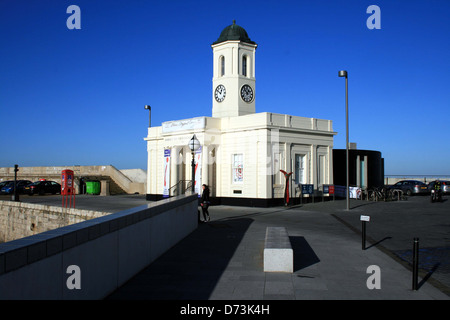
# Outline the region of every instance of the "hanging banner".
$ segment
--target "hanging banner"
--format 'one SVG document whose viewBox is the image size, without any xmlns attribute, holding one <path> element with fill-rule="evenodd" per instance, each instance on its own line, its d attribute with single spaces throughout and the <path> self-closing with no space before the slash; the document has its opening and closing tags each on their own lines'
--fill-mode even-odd
<svg viewBox="0 0 450 320">
<path fill-rule="evenodd" d="M 163 196 L 164 198 L 169 197 L 170 179 L 170 156 L 171 150 L 169 149 L 165 149 L 164 152 L 163 174 Z"/>
<path fill-rule="evenodd" d="M 202 194 L 201 181 L 201 168 L 202 160 L 202 147 L 200 147 L 196 152 L 194 160 L 195 162 L 195 191 L 198 195 L 200 198 Z"/>
<path fill-rule="evenodd" d="M 360 199 L 361 195 L 361 188 L 355 187 L 349 187 L 350 198 L 356 199 Z"/>
</svg>

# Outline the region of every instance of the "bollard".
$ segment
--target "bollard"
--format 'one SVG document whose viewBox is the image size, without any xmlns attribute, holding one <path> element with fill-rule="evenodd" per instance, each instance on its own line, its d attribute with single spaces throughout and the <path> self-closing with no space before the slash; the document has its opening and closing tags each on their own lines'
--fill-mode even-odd
<svg viewBox="0 0 450 320">
<path fill-rule="evenodd" d="M 418 288 L 418 254 L 419 242 L 419 238 L 414 238 L 413 251 L 413 273 L 412 286 L 412 290 L 417 290 Z"/>
</svg>

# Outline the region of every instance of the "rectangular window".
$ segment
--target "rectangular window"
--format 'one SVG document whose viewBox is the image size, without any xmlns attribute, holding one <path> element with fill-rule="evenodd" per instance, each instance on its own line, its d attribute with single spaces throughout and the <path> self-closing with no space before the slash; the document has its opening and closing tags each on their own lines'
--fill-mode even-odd
<svg viewBox="0 0 450 320">
<path fill-rule="evenodd" d="M 221 66 L 220 76 L 224 76 L 225 72 L 225 57 L 221 56 L 220 60 Z"/>
<path fill-rule="evenodd" d="M 302 184 L 306 183 L 305 168 L 305 155 L 301 154 L 295 154 L 295 183 L 298 184 Z"/>
<path fill-rule="evenodd" d="M 232 157 L 232 178 L 233 183 L 242 183 L 243 181 L 243 154 L 233 154 Z"/>
</svg>

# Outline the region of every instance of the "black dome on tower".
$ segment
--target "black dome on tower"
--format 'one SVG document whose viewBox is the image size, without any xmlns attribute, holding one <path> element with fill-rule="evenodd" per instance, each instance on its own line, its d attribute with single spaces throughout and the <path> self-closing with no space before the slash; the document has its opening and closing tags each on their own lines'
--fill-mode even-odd
<svg viewBox="0 0 450 320">
<path fill-rule="evenodd" d="M 224 28 L 219 37 L 218 40 L 213 43 L 213 45 L 216 44 L 230 40 L 238 40 L 242 42 L 250 43 L 251 44 L 255 44 L 255 42 L 251 41 L 246 31 L 242 26 L 236 25 L 236 21 L 234 20 L 233 19 L 233 24 L 228 26 Z"/>
</svg>

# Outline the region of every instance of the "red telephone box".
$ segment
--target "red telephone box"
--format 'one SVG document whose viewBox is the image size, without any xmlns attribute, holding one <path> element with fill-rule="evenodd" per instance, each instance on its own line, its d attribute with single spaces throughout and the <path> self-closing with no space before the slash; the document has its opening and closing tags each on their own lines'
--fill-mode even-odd
<svg viewBox="0 0 450 320">
<path fill-rule="evenodd" d="M 63 206 L 67 207 L 67 199 L 69 196 L 69 207 L 72 207 L 72 197 L 73 199 L 73 206 L 75 209 L 75 201 L 74 180 L 74 172 L 71 170 L 66 169 L 62 171 L 61 176 L 61 194 L 63 198 Z"/>
</svg>

